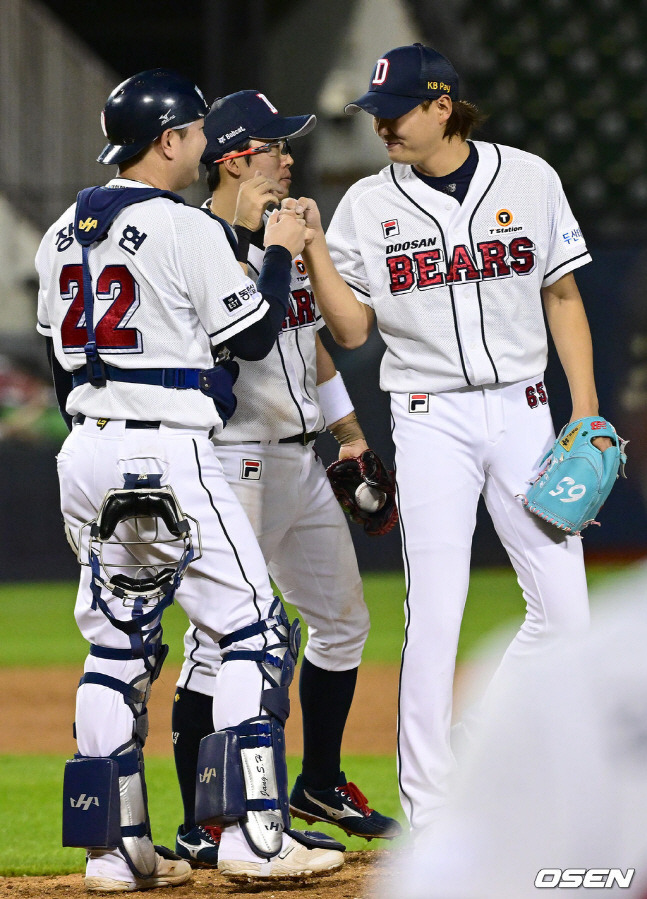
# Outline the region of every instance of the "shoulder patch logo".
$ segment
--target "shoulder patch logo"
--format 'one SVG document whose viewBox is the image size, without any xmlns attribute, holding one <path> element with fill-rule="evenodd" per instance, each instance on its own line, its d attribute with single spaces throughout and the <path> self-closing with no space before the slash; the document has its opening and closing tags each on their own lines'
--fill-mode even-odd
<svg viewBox="0 0 647 899">
<path fill-rule="evenodd" d="M 89 217 L 84 220 L 79 222 L 79 229 L 88 232 L 98 227 L 98 220 Z"/>
<path fill-rule="evenodd" d="M 560 441 L 560 445 L 569 453 L 575 439 L 580 431 L 582 427 L 581 421 L 577 426 L 570 430 Z"/>
<path fill-rule="evenodd" d="M 253 283 L 237 292 L 222 298 L 222 301 L 229 315 L 233 315 L 242 307 L 243 303 L 258 295 L 255 285 Z"/>
<path fill-rule="evenodd" d="M 398 220 L 393 219 L 381 223 L 383 232 L 383 237 L 386 239 L 392 236 L 400 234 Z"/>
</svg>

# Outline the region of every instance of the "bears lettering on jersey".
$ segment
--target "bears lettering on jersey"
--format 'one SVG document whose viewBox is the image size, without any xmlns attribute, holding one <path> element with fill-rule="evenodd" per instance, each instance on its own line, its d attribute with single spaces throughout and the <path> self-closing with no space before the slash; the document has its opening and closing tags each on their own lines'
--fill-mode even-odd
<svg viewBox="0 0 647 899">
<path fill-rule="evenodd" d="M 317 319 L 316 309 L 314 296 L 312 292 L 304 287 L 296 290 L 291 291 L 288 309 L 282 326 L 282 330 L 291 330 L 314 324 Z"/>
<path fill-rule="evenodd" d="M 447 285 L 510 277 L 514 274 L 526 275 L 534 270 L 536 263 L 536 245 L 527 237 L 518 237 L 511 240 L 509 245 L 498 239 L 477 243 L 475 253 L 465 245 L 456 245 L 446 259 L 444 250 L 438 247 L 432 247 L 409 254 L 402 252 L 386 256 L 386 263 L 389 273 L 391 294 L 407 293 L 415 289 L 424 290 Z M 387 246 L 387 252 L 407 246 L 424 245 L 424 241 L 412 241 L 408 244 Z"/>
</svg>

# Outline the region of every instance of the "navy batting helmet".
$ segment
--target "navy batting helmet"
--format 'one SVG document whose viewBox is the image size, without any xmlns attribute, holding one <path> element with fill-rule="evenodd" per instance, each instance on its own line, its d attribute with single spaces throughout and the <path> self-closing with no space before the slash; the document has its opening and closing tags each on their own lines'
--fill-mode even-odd
<svg viewBox="0 0 647 899">
<path fill-rule="evenodd" d="M 96 161 L 105 164 L 118 164 L 134 156 L 150 144 L 168 128 L 179 129 L 207 115 L 209 108 L 199 88 L 189 79 L 169 69 L 159 68 L 142 72 L 124 81 L 112 91 L 101 114 L 102 129 L 109 142 Z"/>
</svg>

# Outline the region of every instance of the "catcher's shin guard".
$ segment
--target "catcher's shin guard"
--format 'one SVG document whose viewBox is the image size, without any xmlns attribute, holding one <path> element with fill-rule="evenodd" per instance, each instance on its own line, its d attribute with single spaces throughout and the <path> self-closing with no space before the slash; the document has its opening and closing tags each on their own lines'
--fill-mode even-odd
<svg viewBox="0 0 647 899">
<path fill-rule="evenodd" d="M 97 758 L 77 755 L 66 763 L 64 783 L 63 846 L 83 846 L 89 849 L 120 849 L 135 877 L 145 879 L 154 875 L 156 862 L 155 851 L 151 836 L 144 769 L 143 749 L 148 733 L 147 705 L 153 680 L 159 673 L 168 648 L 157 643 L 158 654 L 147 657 L 144 671 L 129 684 L 99 672 L 87 672 L 81 679 L 79 687 L 89 683 L 103 686 L 120 693 L 133 715 L 132 737 L 107 757 Z M 93 646 L 90 654 L 101 657 L 116 658 L 123 651 Z"/>
<path fill-rule="evenodd" d="M 108 491 L 96 518 L 81 527 L 76 545 L 80 563 L 90 565 L 93 607 L 100 609 L 114 627 L 127 636 L 130 648 L 120 649 L 91 644 L 90 653 L 96 659 L 127 661 L 141 660 L 142 671 L 129 683 L 99 671 L 85 672 L 78 685 L 94 684 L 119 692 L 133 715 L 132 732 L 129 739 L 104 758 L 78 756 L 66 763 L 64 786 L 63 845 L 99 849 L 120 849 L 134 876 L 143 880 L 155 876 L 156 856 L 151 836 L 144 771 L 143 749 L 148 733 L 147 705 L 152 683 L 158 676 L 169 648 L 162 643 L 161 619 L 164 609 L 173 602 L 175 593 L 190 562 L 200 555 L 194 549 L 188 515 L 184 515 L 171 488 L 161 486 L 159 475 L 125 474 L 123 488 Z M 155 545 L 176 549 L 178 556 L 175 566 L 154 563 L 148 556 Z M 127 545 L 133 562 L 124 566 L 110 563 L 110 544 Z M 132 611 L 129 618 L 121 619 L 112 612 L 109 603 L 115 599 Z M 133 531 L 128 540 L 116 532 L 127 522 Z M 199 545 L 199 526 L 191 519 L 194 524 Z"/>
<path fill-rule="evenodd" d="M 230 824 L 238 821 L 252 850 L 262 858 L 271 858 L 281 850 L 283 830 L 289 827 L 289 805 L 284 733 L 284 725 L 289 713 L 289 686 L 293 678 L 300 642 L 300 625 L 298 621 L 290 622 L 279 599 L 272 604 L 269 618 L 230 634 L 219 643 L 223 652 L 223 664 L 239 661 L 255 661 L 262 675 L 265 686 L 261 694 L 261 705 L 267 713 L 206 737 L 201 741 L 196 788 L 196 822 L 202 824 Z M 261 633 L 265 634 L 268 645 L 260 651 L 231 650 L 232 645 Z"/>
<path fill-rule="evenodd" d="M 283 832 L 290 825 L 287 773 L 283 724 L 269 716 L 259 716 L 203 738 L 200 745 L 196 791 L 196 821 L 202 824 L 216 824 L 223 825 L 239 822 L 250 847 L 260 857 L 271 858 L 281 850 Z"/>
<path fill-rule="evenodd" d="M 132 747 L 106 758 L 94 758 L 78 756 L 66 762 L 64 780 L 63 845 L 94 849 L 120 849 L 135 877 L 145 879 L 154 875 L 156 864 L 155 849 L 151 838 L 142 752 L 140 747 Z"/>
</svg>

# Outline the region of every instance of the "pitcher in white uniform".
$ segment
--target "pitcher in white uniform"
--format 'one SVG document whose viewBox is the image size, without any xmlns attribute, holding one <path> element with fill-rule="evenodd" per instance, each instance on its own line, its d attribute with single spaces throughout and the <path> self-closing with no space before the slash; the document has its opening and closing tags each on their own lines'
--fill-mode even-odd
<svg viewBox="0 0 647 899">
<path fill-rule="evenodd" d="M 570 387 L 573 419 L 598 414 L 590 331 L 572 271 L 591 260 L 581 231 L 570 209 L 556 172 L 539 157 L 505 146 L 467 140 L 481 118 L 475 107 L 459 99 L 458 77 L 451 63 L 433 49 L 416 44 L 393 49 L 376 62 L 367 93 L 345 108 L 347 112 L 367 111 L 390 159 L 390 166 L 352 186 L 339 204 L 327 233 L 328 250 L 315 203 L 303 197 L 298 203 L 317 237 L 303 251 L 318 305 L 336 341 L 349 349 L 364 343 L 375 319 L 387 347 L 381 365 L 381 388 L 390 393 L 407 595 L 399 712 L 398 759 L 402 804 L 415 831 L 431 824 L 442 806 L 455 761 L 450 744 L 455 656 L 469 580 L 471 544 L 479 495 L 483 495 L 492 521 L 516 571 L 526 604 L 526 617 L 502 664 L 534 653 L 550 635 L 575 633 L 588 627 L 589 611 L 581 539 L 562 535 L 527 512 L 518 500 L 555 437 L 543 375 L 548 355 L 544 311 Z"/>
</svg>

